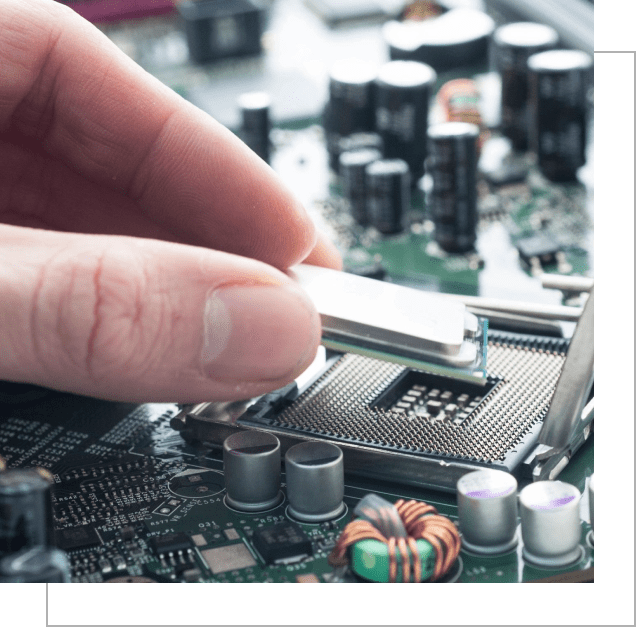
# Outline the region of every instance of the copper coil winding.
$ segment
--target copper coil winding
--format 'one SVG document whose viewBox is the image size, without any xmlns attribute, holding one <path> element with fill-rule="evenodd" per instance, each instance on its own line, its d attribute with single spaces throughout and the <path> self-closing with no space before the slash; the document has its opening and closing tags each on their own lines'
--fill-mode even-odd
<svg viewBox="0 0 636 627">
<path fill-rule="evenodd" d="M 480 135 L 477 144 L 478 155 L 485 141 L 490 137 L 490 133 L 483 121 L 477 104 L 480 97 L 477 85 L 474 80 L 461 78 L 449 81 L 440 88 L 437 99 L 444 113 L 445 119 L 450 122 L 463 122 L 475 124 L 480 127 Z"/>
<path fill-rule="evenodd" d="M 409 3 L 403 12 L 403 20 L 422 21 L 439 16 L 442 12 L 441 7 L 435 2 L 431 0 L 414 0 L 413 2 Z"/>
<path fill-rule="evenodd" d="M 329 557 L 329 563 L 334 566 L 342 566 L 348 563 L 347 549 L 359 541 L 366 539 L 375 539 L 388 545 L 389 561 L 389 582 L 396 582 L 398 573 L 398 553 L 402 567 L 402 582 L 410 582 L 412 572 L 414 581 L 420 581 L 422 568 L 416 543 L 417 539 L 424 539 L 433 546 L 436 556 L 434 570 L 430 580 L 435 581 L 442 577 L 448 572 L 458 556 L 461 548 L 461 542 L 458 530 L 451 520 L 438 514 L 436 509 L 431 505 L 413 500 L 407 501 L 400 499 L 395 506 L 408 534 L 406 538 L 386 537 L 369 521 L 358 519 L 348 523 L 339 538 L 337 543 Z M 374 519 L 383 518 L 385 514 L 374 512 Z"/>
</svg>

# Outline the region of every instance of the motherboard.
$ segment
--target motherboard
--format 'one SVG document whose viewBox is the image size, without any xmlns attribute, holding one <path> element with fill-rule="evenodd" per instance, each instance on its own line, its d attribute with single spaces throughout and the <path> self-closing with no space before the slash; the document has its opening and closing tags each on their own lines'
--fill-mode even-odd
<svg viewBox="0 0 636 627">
<path fill-rule="evenodd" d="M 101 583 L 236 582 L 353 583 L 371 581 L 434 581 L 439 583 L 584 582 L 594 581 L 593 486 L 594 459 L 593 384 L 584 380 L 582 428 L 547 472 L 540 434 L 593 285 L 593 220 L 591 86 L 582 91 L 568 128 L 583 128 L 584 158 L 571 177 L 553 169 L 548 156 L 519 148 L 501 105 L 504 62 L 496 57 L 515 45 L 501 36 L 497 49 L 491 42 L 502 16 L 481 9 L 464 39 L 450 38 L 408 47 L 400 30 L 442 19 L 453 24 L 453 7 L 433 2 L 226 1 L 205 13 L 204 2 L 186 1 L 176 11 L 100 21 L 98 26 L 129 56 L 175 91 L 236 132 L 266 160 L 305 205 L 318 226 L 342 252 L 345 272 L 409 287 L 461 297 L 473 313 L 488 320 L 486 382 L 482 385 L 361 355 L 322 348 L 310 369 L 292 384 L 264 396 L 231 403 L 133 405 L 86 398 L 24 384 L 0 383 L 0 581 L 64 581 Z M 401 97 L 400 82 L 426 90 L 426 123 L 441 130 L 431 136 L 426 167 L 419 173 L 417 145 L 392 154 L 390 133 L 406 119 L 393 116 L 391 124 L 359 122 L 359 110 L 341 94 L 381 80 L 347 74 L 360 60 L 380 68 L 392 63 L 417 63 L 435 69 L 418 83 L 383 71 L 387 112 Z M 419 522 L 434 516 L 438 526 L 404 552 L 399 541 L 383 556 L 364 545 L 375 532 L 345 546 L 365 511 L 401 513 L 408 504 Z M 513 478 L 513 492 L 462 489 L 462 477 L 486 471 Z M 479 516 L 494 520 L 512 510 L 513 526 L 505 542 L 484 550 L 479 543 L 489 534 Z M 450 141 L 443 124 L 461 124 L 448 132 L 458 152 L 470 146 L 478 158 L 445 162 Z M 50 554 L 35 555 L 31 569 L 21 570 L 14 557 L 34 546 L 47 546 Z M 252 507 L 243 485 L 265 494 L 269 480 L 276 485 L 271 497 Z M 573 548 L 558 550 L 560 525 L 574 529 Z M 360 204 L 359 164 L 364 164 L 371 201 Z M 550 482 L 562 492 L 534 497 L 529 487 Z M 310 461 L 293 456 L 308 444 L 319 448 Z M 457 103 L 470 104 L 459 119 L 450 115 Z M 442 210 L 452 199 L 455 213 L 450 223 Z M 590 69 L 576 58 L 571 72 Z M 558 530 L 546 540 L 545 524 Z M 345 59 L 348 71 L 331 70 Z M 236 446 L 236 437 L 257 438 Z M 454 180 L 449 190 L 438 182 Z"/>
<path fill-rule="evenodd" d="M 2 452 L 10 467 L 49 469 L 53 478 L 52 544 L 67 553 L 73 582 L 356 582 L 364 580 L 346 568 L 331 566 L 328 557 L 357 505 L 366 494 L 373 493 L 389 501 L 412 499 L 433 505 L 439 513 L 457 522 L 457 504 L 455 494 L 389 481 L 347 474 L 344 489 L 344 511 L 336 518 L 318 523 L 301 522 L 290 514 L 286 496 L 278 506 L 259 512 L 239 512 L 226 503 L 224 465 L 220 448 L 187 442 L 171 426 L 181 409 L 173 404 L 148 404 L 137 407 L 13 385 L 3 389 Z M 586 581 L 593 578 L 593 549 L 590 520 L 581 519 L 581 558 L 566 568 L 541 568 L 524 561 L 520 545 L 503 555 L 481 556 L 463 550 L 452 568 L 440 582 L 516 582 L 542 580 Z M 559 477 L 577 487 L 585 497 L 580 511 L 588 511 L 586 486 L 593 471 L 593 435 Z M 280 538 L 264 556 L 255 546 L 274 529 Z M 38 400 L 21 400 L 37 392 Z"/>
</svg>

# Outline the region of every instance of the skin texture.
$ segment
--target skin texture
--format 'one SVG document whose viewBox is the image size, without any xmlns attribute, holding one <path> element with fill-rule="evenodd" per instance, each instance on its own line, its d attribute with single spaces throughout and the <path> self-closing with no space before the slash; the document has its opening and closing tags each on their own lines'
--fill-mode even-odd
<svg viewBox="0 0 636 627">
<path fill-rule="evenodd" d="M 317 232 L 307 214 L 274 173 L 233 134 L 139 68 L 97 30 L 70 9 L 50 0 L 0 0 L 0 237 L 0 379 L 35 383 L 63 390 L 117 400 L 194 402 L 246 398 L 283 386 L 310 364 L 320 339 L 320 319 L 307 297 L 283 272 L 301 261 L 338 269 L 342 263 L 335 247 Z"/>
</svg>

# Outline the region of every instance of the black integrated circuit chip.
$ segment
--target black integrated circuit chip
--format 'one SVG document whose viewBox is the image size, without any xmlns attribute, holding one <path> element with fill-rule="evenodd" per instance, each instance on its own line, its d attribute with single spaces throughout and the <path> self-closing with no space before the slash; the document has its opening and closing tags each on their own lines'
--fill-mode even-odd
<svg viewBox="0 0 636 627">
<path fill-rule="evenodd" d="M 254 546 L 266 562 L 269 564 L 279 561 L 312 554 L 312 547 L 311 542 L 300 526 L 290 522 L 284 522 L 272 526 L 259 529 L 254 533 L 253 540 Z"/>
<path fill-rule="evenodd" d="M 154 536 L 148 540 L 152 549 L 159 555 L 164 555 L 170 553 L 175 554 L 179 552 L 184 552 L 191 548 L 192 544 L 191 538 L 186 533 L 169 533 L 159 536 Z"/>
<path fill-rule="evenodd" d="M 55 530 L 55 543 L 57 547 L 63 550 L 68 551 L 93 547 L 101 544 L 101 538 L 95 529 L 84 524 L 83 526 L 71 527 Z"/>
</svg>

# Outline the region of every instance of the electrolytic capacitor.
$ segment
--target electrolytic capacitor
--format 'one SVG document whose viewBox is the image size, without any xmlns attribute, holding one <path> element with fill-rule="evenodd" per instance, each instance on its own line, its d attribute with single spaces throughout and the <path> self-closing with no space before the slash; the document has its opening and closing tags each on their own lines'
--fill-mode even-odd
<svg viewBox="0 0 636 627">
<path fill-rule="evenodd" d="M 338 148 L 338 154 L 341 155 L 342 153 L 366 149 L 371 149 L 379 151 L 381 154 L 383 151 L 383 145 L 381 137 L 377 133 L 363 132 L 356 132 L 341 139 Z"/>
<path fill-rule="evenodd" d="M 402 159 L 386 159 L 375 161 L 366 167 L 365 174 L 367 193 L 367 210 L 371 225 L 383 234 L 393 234 L 401 232 L 405 229 L 411 202 L 410 175 L 408 165 Z"/>
<path fill-rule="evenodd" d="M 270 111 L 270 106 L 271 102 L 269 97 L 266 93 L 260 92 L 250 92 L 239 96 L 238 103 L 241 115 L 241 124 L 240 135 L 245 144 L 267 163 L 270 161 L 270 132 L 271 128 Z"/>
<path fill-rule="evenodd" d="M 284 499 L 280 490 L 281 478 L 281 461 L 280 442 L 274 435 L 265 432 L 248 430 L 236 433 L 226 438 L 223 444 L 223 456 L 226 491 L 226 502 L 232 508 L 243 511 L 265 511 L 278 505 Z"/>
<path fill-rule="evenodd" d="M 579 491 L 575 486 L 559 481 L 538 481 L 527 486 L 520 492 L 520 508 L 522 535 L 524 545 L 523 556 L 530 563 L 545 567 L 562 566 L 575 562 L 581 555 L 580 539 L 581 533 L 579 508 L 581 496 Z"/>
<path fill-rule="evenodd" d="M 324 113 L 324 123 L 330 167 L 337 172 L 339 164 L 340 142 L 343 138 L 358 132 L 372 132 L 374 128 L 374 80 L 376 76 L 376 69 L 371 65 L 356 59 L 343 59 L 335 64 L 331 69 L 329 81 L 329 100 Z"/>
<path fill-rule="evenodd" d="M 18 552 L 9 555 L 0 560 L 0 583 L 67 583 L 71 581 L 71 576 L 69 560 L 64 552 L 56 548 L 41 546 L 37 546 L 23 549 Z"/>
<path fill-rule="evenodd" d="M 505 553 L 517 544 L 517 481 L 511 474 L 499 470 L 485 469 L 467 473 L 457 481 L 458 514 L 463 546 L 476 553 L 489 554 Z"/>
<path fill-rule="evenodd" d="M 476 238 L 476 230 L 478 221 L 477 204 L 477 146 L 480 130 L 477 125 L 460 122 L 444 122 L 431 127 L 428 132 L 430 154 L 427 160 L 427 168 L 432 177 L 433 183 L 429 198 L 429 212 L 435 224 L 435 240 L 443 250 L 450 252 L 466 252 L 473 249 Z"/>
<path fill-rule="evenodd" d="M 382 155 L 378 150 L 370 149 L 363 149 L 345 152 L 340 155 L 340 172 L 342 183 L 343 196 L 349 201 L 352 216 L 358 224 L 365 225 L 370 221 L 367 211 L 367 198 L 366 167 L 370 164 L 381 159 Z"/>
<path fill-rule="evenodd" d="M 0 554 L 17 552 L 21 549 L 53 544 L 52 483 L 48 472 L 39 468 L 7 470 L 0 475 Z"/>
<path fill-rule="evenodd" d="M 584 165 L 587 142 L 588 107 L 587 94 L 590 83 L 592 60 L 590 56 L 583 52 L 574 50 L 551 50 L 533 55 L 528 59 L 531 114 L 531 131 L 530 138 L 532 150 L 537 153 L 538 165 L 545 178 L 557 182 L 574 180 L 578 169 Z"/>
<path fill-rule="evenodd" d="M 423 175 L 427 147 L 426 136 L 428 125 L 429 102 L 436 77 L 435 71 L 428 65 L 413 61 L 394 61 L 385 64 L 380 68 L 376 82 L 376 129 L 382 138 L 384 145 L 383 155 L 388 159 L 402 159 L 407 163 L 411 172 L 413 184 Z"/>
<path fill-rule="evenodd" d="M 344 471 L 342 450 L 338 446 L 325 442 L 310 441 L 301 443 L 290 447 L 285 456 L 285 465 L 287 492 L 289 503 L 289 512 L 293 517 L 306 522 L 319 522 L 332 519 L 342 514 L 345 508 L 343 501 L 344 493 Z"/>
<path fill-rule="evenodd" d="M 556 47 L 558 40 L 558 34 L 554 29 L 546 25 L 529 22 L 518 22 L 502 26 L 495 31 L 493 38 L 494 63 L 501 76 L 501 133 L 510 139 L 515 150 L 524 151 L 528 149 L 528 136 L 530 128 L 530 116 L 528 82 L 528 60 L 531 55 Z"/>
</svg>

